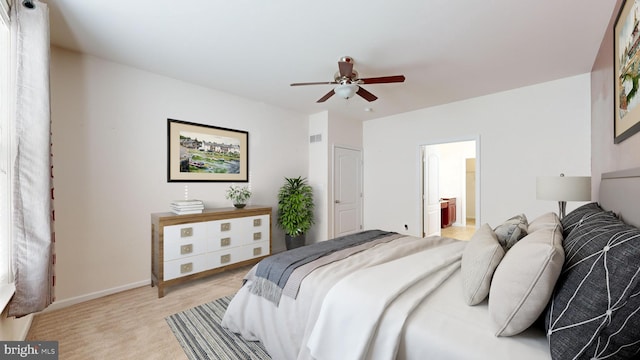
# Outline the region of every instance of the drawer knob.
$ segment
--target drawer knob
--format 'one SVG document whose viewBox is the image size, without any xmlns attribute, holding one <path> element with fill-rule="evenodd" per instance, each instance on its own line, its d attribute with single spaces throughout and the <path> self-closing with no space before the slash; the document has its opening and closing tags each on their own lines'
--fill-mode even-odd
<svg viewBox="0 0 640 360">
<path fill-rule="evenodd" d="M 220 241 L 220 246 L 224 247 L 225 246 L 229 246 L 231 243 L 231 238 L 227 237 L 228 238 L 222 238 Z"/>
<path fill-rule="evenodd" d="M 220 226 L 221 231 L 229 231 L 231 228 L 231 223 L 222 223 Z"/>
<path fill-rule="evenodd" d="M 193 245 L 191 244 L 185 244 L 187 245 L 183 245 L 180 247 L 180 251 L 181 255 L 189 254 L 193 252 Z"/>
<path fill-rule="evenodd" d="M 180 231 L 180 236 L 183 237 L 191 237 L 193 234 L 193 228 L 191 227 L 187 227 L 189 228 L 181 228 Z"/>
<path fill-rule="evenodd" d="M 253 249 L 253 256 L 258 256 L 262 254 L 262 248 L 260 247 L 258 247 Z"/>
<path fill-rule="evenodd" d="M 229 263 L 231 260 L 231 256 L 229 255 L 231 254 L 221 255 L 220 260 L 221 264 Z"/>
<path fill-rule="evenodd" d="M 253 238 L 254 242 L 256 240 L 261 240 L 261 232 L 255 232 L 257 233 L 253 233 Z"/>
<path fill-rule="evenodd" d="M 261 219 L 257 218 L 259 219 L 254 219 L 253 222 L 253 226 L 256 227 L 261 226 Z"/>
<path fill-rule="evenodd" d="M 185 274 L 183 273 L 188 273 L 193 271 L 193 264 L 191 263 L 187 263 L 185 264 L 181 264 L 180 267 L 180 273 Z"/>
</svg>

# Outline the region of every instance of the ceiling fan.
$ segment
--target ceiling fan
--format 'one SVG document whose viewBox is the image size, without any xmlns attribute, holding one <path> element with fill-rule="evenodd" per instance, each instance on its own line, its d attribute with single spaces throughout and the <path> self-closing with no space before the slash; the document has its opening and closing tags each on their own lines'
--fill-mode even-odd
<svg viewBox="0 0 640 360">
<path fill-rule="evenodd" d="M 317 103 L 321 103 L 325 101 L 335 94 L 347 100 L 357 94 L 369 102 L 375 101 L 378 97 L 358 85 L 365 84 L 374 84 L 389 83 L 404 82 L 405 76 L 401 75 L 367 78 L 358 78 L 358 72 L 353 69 L 354 59 L 348 56 L 344 56 L 339 60 L 338 65 L 339 70 L 334 76 L 334 81 L 328 82 L 318 82 L 296 83 L 291 84 L 291 86 L 316 85 L 338 85 L 318 100 Z"/>
</svg>

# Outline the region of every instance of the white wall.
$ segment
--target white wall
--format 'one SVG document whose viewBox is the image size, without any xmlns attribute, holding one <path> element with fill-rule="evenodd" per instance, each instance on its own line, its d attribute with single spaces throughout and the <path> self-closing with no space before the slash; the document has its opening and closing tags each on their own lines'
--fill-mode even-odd
<svg viewBox="0 0 640 360">
<path fill-rule="evenodd" d="M 327 221 L 326 217 L 327 209 L 327 198 L 328 194 L 327 185 L 327 171 L 330 161 L 327 149 L 329 142 L 328 130 L 329 126 L 329 115 L 327 111 L 309 115 L 309 136 L 314 135 L 320 135 L 321 140 L 313 143 L 309 143 L 308 175 L 308 183 L 312 186 L 314 195 L 314 224 L 306 236 L 307 245 L 313 243 L 327 239 L 326 233 Z"/>
<path fill-rule="evenodd" d="M 421 145 L 444 142 L 453 139 L 478 137 L 480 144 L 477 163 L 480 168 L 480 211 L 476 221 L 495 225 L 522 211 L 531 218 L 548 211 L 557 211 L 557 203 L 535 200 L 536 175 L 556 175 L 562 172 L 568 175 L 590 175 L 590 75 L 585 74 L 576 76 L 380 119 L 366 121 L 363 126 L 364 168 L 364 187 L 366 203 L 365 229 L 377 228 L 415 235 L 420 235 L 419 149 Z M 409 230 L 405 231 L 402 224 L 409 224 Z M 572 208 L 578 204 L 572 203 L 567 208 Z"/>
<path fill-rule="evenodd" d="M 250 182 L 253 193 L 250 203 L 277 207 L 277 192 L 285 176 L 307 176 L 308 150 L 308 124 L 306 116 L 114 63 L 53 47 L 51 69 L 52 117 L 55 200 L 57 303 L 72 303 L 126 288 L 150 283 L 150 213 L 169 211 L 169 201 L 184 198 L 184 183 L 168 183 L 166 163 L 167 145 L 167 118 L 249 131 L 249 150 Z M 231 207 L 224 194 L 230 183 L 188 183 L 190 197 L 204 200 L 207 207 Z M 284 250 L 284 234 L 276 225 L 273 218 L 274 251 Z"/>
</svg>

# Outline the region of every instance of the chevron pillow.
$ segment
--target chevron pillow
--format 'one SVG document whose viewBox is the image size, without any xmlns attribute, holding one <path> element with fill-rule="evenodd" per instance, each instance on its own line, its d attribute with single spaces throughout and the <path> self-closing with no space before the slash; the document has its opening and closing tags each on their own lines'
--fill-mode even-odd
<svg viewBox="0 0 640 360">
<path fill-rule="evenodd" d="M 618 359 L 637 358 L 640 354 L 640 284 L 640 229 L 625 224 L 619 220 L 611 212 L 599 211 L 584 215 L 577 223 L 569 225 L 572 229 L 563 244 L 566 256 L 563 270 L 545 314 L 545 326 L 553 359 Z"/>
</svg>

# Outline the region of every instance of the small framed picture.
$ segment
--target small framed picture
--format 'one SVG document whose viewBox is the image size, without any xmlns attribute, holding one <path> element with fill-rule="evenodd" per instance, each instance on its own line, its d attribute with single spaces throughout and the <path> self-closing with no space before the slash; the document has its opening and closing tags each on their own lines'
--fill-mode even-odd
<svg viewBox="0 0 640 360">
<path fill-rule="evenodd" d="M 172 119 L 168 119 L 168 152 L 167 163 L 168 173 L 167 182 L 248 182 L 248 132 L 244 131 L 194 123 Z"/>
</svg>

